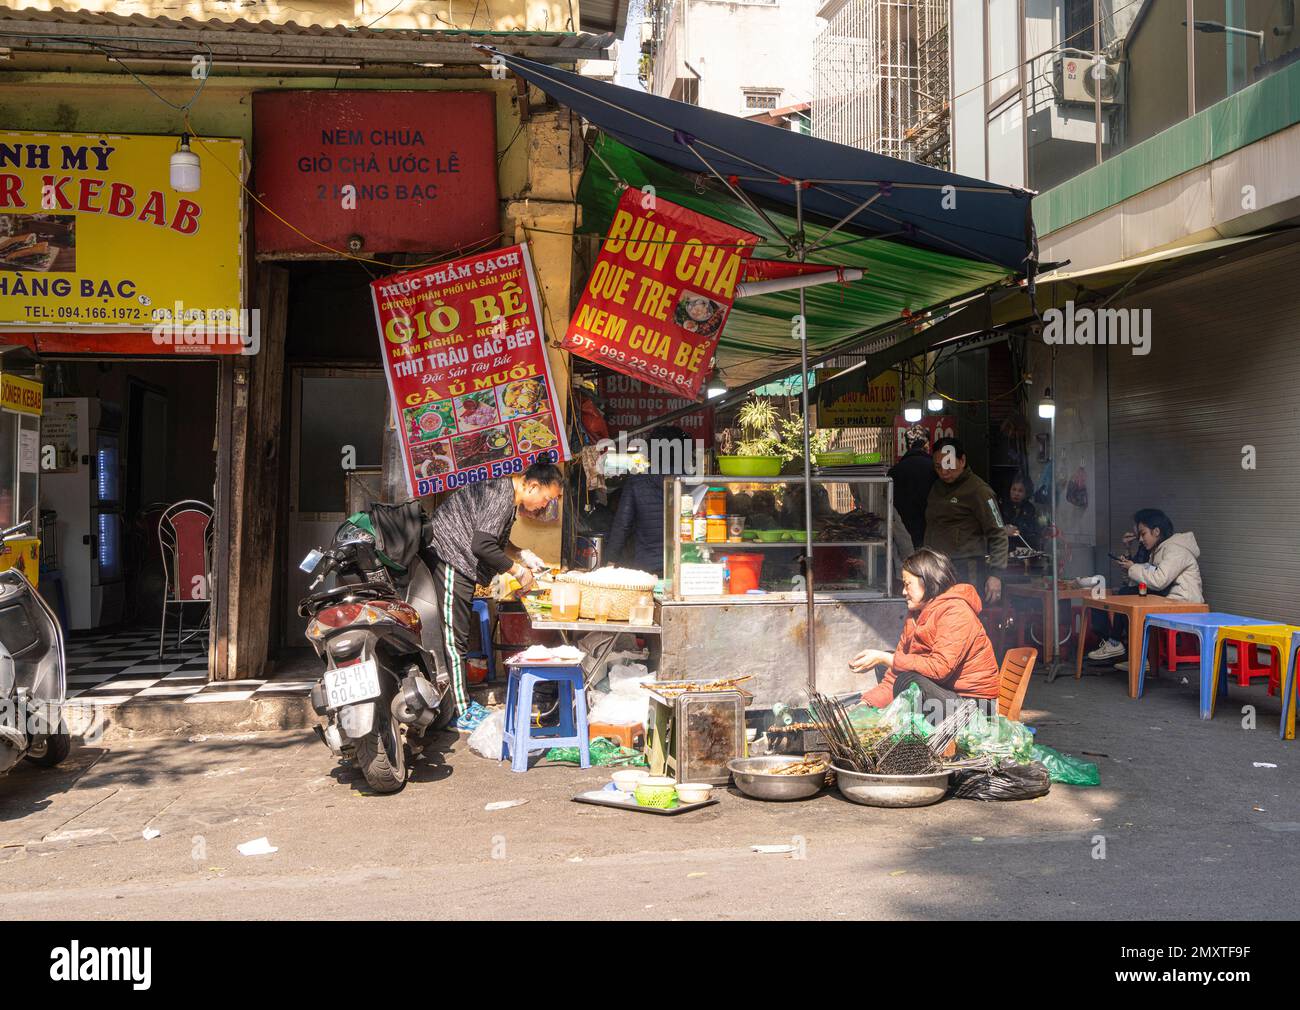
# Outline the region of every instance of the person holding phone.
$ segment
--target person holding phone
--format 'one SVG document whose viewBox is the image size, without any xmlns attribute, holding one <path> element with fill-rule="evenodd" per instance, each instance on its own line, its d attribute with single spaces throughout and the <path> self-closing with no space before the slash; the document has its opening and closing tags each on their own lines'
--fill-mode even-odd
<svg viewBox="0 0 1300 1010">
<path fill-rule="evenodd" d="M 1124 570 L 1129 584 L 1116 591 L 1122 595 L 1137 594 L 1142 583 L 1150 594 L 1196 603 L 1204 602 L 1202 582 L 1199 566 L 1199 547 L 1192 532 L 1175 533 L 1172 520 L 1160 509 L 1140 509 L 1134 516 L 1134 529 L 1122 537 L 1127 548 L 1138 543 L 1133 555 L 1111 556 L 1115 564 Z M 1104 636 L 1100 645 L 1087 655 L 1090 660 L 1101 662 L 1127 654 L 1127 647 L 1121 643 L 1128 631 L 1127 617 L 1115 614 L 1109 630 L 1104 621 L 1111 616 L 1095 610 L 1093 614 L 1094 629 Z"/>
</svg>

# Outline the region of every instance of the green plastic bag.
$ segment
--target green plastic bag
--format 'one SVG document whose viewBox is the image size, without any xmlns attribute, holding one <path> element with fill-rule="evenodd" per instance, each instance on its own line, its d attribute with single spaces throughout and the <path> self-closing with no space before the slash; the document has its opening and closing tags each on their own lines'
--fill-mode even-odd
<svg viewBox="0 0 1300 1010">
<path fill-rule="evenodd" d="M 910 685 L 884 709 L 878 709 L 864 703 L 860 704 L 849 710 L 850 724 L 859 734 L 882 728 L 894 733 L 905 732 L 925 738 L 933 734 L 933 729 L 922 711 L 923 700 L 919 687 L 914 683 Z"/>
<path fill-rule="evenodd" d="M 1097 765 L 1041 745 L 1035 745 L 1033 749 L 1034 759 L 1042 763 L 1047 769 L 1053 782 L 1078 786 L 1100 786 L 1099 770 Z"/>
<path fill-rule="evenodd" d="M 646 766 L 648 763 L 644 754 L 629 748 L 622 747 L 609 738 L 597 737 L 592 739 L 589 744 L 589 757 L 591 766 L 609 767 L 614 766 L 633 767 Z M 549 750 L 546 754 L 547 760 L 580 765 L 580 756 L 578 747 L 557 747 Z"/>
<path fill-rule="evenodd" d="M 1001 759 L 1009 757 L 1022 765 L 1034 760 L 1034 737 L 1023 724 L 1009 720 L 999 714 L 995 721 L 977 710 L 956 739 L 958 754 L 968 757 L 980 757 L 989 756 Z"/>
</svg>

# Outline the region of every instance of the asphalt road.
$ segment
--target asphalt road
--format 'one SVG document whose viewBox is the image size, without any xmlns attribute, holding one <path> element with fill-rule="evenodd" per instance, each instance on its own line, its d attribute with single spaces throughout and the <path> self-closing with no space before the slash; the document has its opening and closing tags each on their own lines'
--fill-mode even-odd
<svg viewBox="0 0 1300 1010">
<path fill-rule="evenodd" d="M 1235 693 L 1212 723 L 1197 720 L 1195 686 L 1164 674 L 1139 702 L 1127 699 L 1120 674 L 1031 685 L 1025 716 L 1042 742 L 1067 752 L 1100 753 L 1101 788 L 1056 787 L 1039 801 L 988 804 L 951 799 L 923 810 L 877 810 L 849 804 L 833 792 L 795 804 L 764 804 L 727 790 L 716 807 L 671 819 L 575 804 L 570 797 L 607 781 L 602 770 L 543 764 L 521 775 L 471 754 L 463 739 L 448 736 L 446 751 L 418 763 L 411 783 L 396 796 L 370 796 L 353 770 L 339 767 L 312 733 L 290 732 L 136 741 L 78 749 L 56 771 L 24 766 L 0 781 L 0 913 L 7 919 L 247 918 L 418 917 L 441 919 L 1038 918 L 1286 918 L 1295 916 L 1293 881 L 1300 870 L 1300 792 L 1295 743 L 1277 739 L 1279 704 L 1260 687 Z M 278 852 L 243 857 L 235 846 L 264 835 Z M 1243 728 L 1241 706 L 1257 705 L 1258 729 Z M 755 844 L 794 845 L 794 853 L 754 853 Z M 488 812 L 486 803 L 526 799 L 520 806 Z"/>
</svg>

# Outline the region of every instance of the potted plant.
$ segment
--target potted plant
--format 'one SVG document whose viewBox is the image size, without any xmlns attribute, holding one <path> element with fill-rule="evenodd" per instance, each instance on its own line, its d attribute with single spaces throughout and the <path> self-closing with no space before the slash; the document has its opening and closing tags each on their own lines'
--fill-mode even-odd
<svg viewBox="0 0 1300 1010">
<path fill-rule="evenodd" d="M 721 446 L 730 454 L 717 456 L 720 474 L 731 476 L 778 476 L 785 465 L 803 457 L 803 420 L 800 414 L 779 410 L 770 399 L 751 397 L 739 409 L 736 420 L 740 430 L 740 437 L 736 438 L 733 429 L 723 433 Z M 820 430 L 810 434 L 810 450 L 814 453 L 826 450 L 838 434 L 838 430 Z"/>
</svg>

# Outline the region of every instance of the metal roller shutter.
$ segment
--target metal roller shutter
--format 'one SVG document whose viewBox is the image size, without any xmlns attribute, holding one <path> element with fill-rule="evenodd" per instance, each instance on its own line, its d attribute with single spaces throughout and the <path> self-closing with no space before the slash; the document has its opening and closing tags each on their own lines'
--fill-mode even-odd
<svg viewBox="0 0 1300 1010">
<path fill-rule="evenodd" d="M 1206 599 L 1213 610 L 1300 624 L 1300 302 L 1300 249 L 1292 246 L 1221 267 L 1133 297 L 1124 307 L 1151 309 L 1151 352 L 1139 357 L 1125 347 L 1109 348 L 1110 466 L 1110 525 L 1113 545 L 1130 525 L 1133 512 L 1142 507 L 1163 508 L 1178 531 L 1193 531 L 1199 544 Z M 1256 448 L 1256 470 L 1242 469 L 1244 446 Z"/>
</svg>

